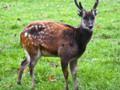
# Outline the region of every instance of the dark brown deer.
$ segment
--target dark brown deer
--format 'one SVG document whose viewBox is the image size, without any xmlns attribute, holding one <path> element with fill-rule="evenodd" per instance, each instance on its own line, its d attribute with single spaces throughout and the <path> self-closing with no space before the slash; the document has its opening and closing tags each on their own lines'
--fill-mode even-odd
<svg viewBox="0 0 120 90">
<path fill-rule="evenodd" d="M 24 61 L 21 62 L 20 71 L 19 69 L 19 74 L 17 82 L 19 84 L 21 84 L 21 79 L 23 70 L 29 65 L 31 79 L 32 81 L 32 87 L 34 88 L 35 85 L 34 82 L 33 76 L 34 68 L 40 56 L 56 56 L 60 57 L 61 61 L 61 65 L 64 76 L 65 81 L 65 85 L 64 89 L 67 90 L 68 90 L 68 62 L 70 65 L 70 67 L 74 83 L 74 86 L 75 90 L 78 90 L 77 82 L 76 81 L 77 63 L 78 58 L 83 54 L 86 48 L 87 44 L 90 40 L 92 35 L 93 29 L 95 22 L 95 17 L 97 13 L 96 7 L 97 7 L 99 0 L 96 0 L 96 2 L 94 6 L 91 11 L 86 11 L 82 6 L 80 1 L 79 4 L 78 4 L 76 0 L 74 0 L 76 5 L 80 10 L 81 11 L 77 11 L 79 16 L 81 16 L 81 23 L 79 28 L 76 28 L 66 24 L 57 23 L 57 22 L 43 20 L 35 21 L 29 24 L 24 28 L 20 34 L 20 42 L 22 46 L 25 50 L 27 55 Z"/>
</svg>

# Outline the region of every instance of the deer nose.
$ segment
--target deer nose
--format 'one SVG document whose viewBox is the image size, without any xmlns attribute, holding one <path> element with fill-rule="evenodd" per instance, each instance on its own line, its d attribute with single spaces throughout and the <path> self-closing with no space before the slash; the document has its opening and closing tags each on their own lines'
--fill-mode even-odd
<svg viewBox="0 0 120 90">
<path fill-rule="evenodd" d="M 92 25 L 87 28 L 91 29 L 93 28 L 93 27 Z"/>
</svg>

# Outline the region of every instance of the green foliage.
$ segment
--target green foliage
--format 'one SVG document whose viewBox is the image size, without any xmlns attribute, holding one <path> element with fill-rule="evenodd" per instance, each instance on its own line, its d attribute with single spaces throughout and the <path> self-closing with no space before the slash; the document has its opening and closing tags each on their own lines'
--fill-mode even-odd
<svg viewBox="0 0 120 90">
<path fill-rule="evenodd" d="M 40 20 L 50 20 L 64 23 L 69 24 L 73 26 L 77 26 L 80 22 L 80 17 L 77 15 L 76 10 L 77 9 L 74 3 L 74 0 L 1 0 L 0 3 L 0 90 L 9 89 L 15 90 L 19 90 L 23 89 L 26 90 L 31 89 L 31 81 L 30 77 L 29 72 L 23 74 L 22 83 L 22 85 L 20 86 L 16 84 L 17 79 L 18 75 L 18 70 L 16 70 L 20 67 L 20 63 L 23 59 L 25 55 L 24 51 L 20 45 L 19 40 L 19 34 L 24 27 L 29 23 L 33 21 Z M 100 0 L 100 2 L 98 6 L 98 13 L 96 17 L 96 24 L 94 29 L 94 33 L 92 39 L 88 45 L 86 51 L 83 55 L 78 62 L 77 73 L 77 77 L 78 87 L 82 90 L 118 90 L 120 87 L 120 45 L 117 44 L 120 42 L 120 2 L 119 0 Z M 43 58 L 40 58 L 35 68 L 34 75 L 35 82 L 36 84 L 36 88 L 34 89 L 47 90 L 63 90 L 64 86 L 64 78 L 62 72 L 59 58 L 41 57 Z M 92 7 L 95 1 L 96 0 L 81 0 L 83 7 L 87 10 L 91 10 Z M 69 86 L 70 90 L 74 90 L 74 87 L 72 79 L 71 73 L 69 73 Z M 52 74 L 57 81 L 55 82 L 51 82 L 47 79 Z M 49 63 L 56 63 L 60 65 L 56 68 L 52 67 Z"/>
</svg>

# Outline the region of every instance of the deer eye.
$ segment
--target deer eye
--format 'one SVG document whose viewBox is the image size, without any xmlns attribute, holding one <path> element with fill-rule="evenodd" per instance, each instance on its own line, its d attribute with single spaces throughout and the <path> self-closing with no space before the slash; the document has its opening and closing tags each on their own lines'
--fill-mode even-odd
<svg viewBox="0 0 120 90">
<path fill-rule="evenodd" d="M 95 17 L 91 17 L 92 21 Z"/>
<path fill-rule="evenodd" d="M 86 17 L 84 17 L 84 20 L 88 20 L 88 18 Z"/>
</svg>

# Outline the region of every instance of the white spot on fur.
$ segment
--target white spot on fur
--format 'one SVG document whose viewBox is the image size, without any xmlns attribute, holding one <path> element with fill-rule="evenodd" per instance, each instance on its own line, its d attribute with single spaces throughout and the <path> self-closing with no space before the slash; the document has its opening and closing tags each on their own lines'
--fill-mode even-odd
<svg viewBox="0 0 120 90">
<path fill-rule="evenodd" d="M 38 26 L 36 24 L 35 26 L 36 30 L 38 30 Z"/>
<path fill-rule="evenodd" d="M 24 35 L 26 38 L 28 35 L 28 33 L 26 31 Z"/>
<path fill-rule="evenodd" d="M 50 28 L 53 29 L 53 27 Z"/>
<path fill-rule="evenodd" d="M 47 25 L 47 29 L 50 29 L 49 25 Z"/>
<path fill-rule="evenodd" d="M 47 27 L 47 29 L 50 29 L 50 27 Z"/>
<path fill-rule="evenodd" d="M 41 38 L 44 39 L 46 37 L 42 36 Z"/>
<path fill-rule="evenodd" d="M 35 39 L 38 37 L 34 36 Z"/>
<path fill-rule="evenodd" d="M 42 24 L 42 27 L 45 28 L 45 26 L 46 25 Z"/>
<path fill-rule="evenodd" d="M 39 25 L 39 28 L 41 28 L 41 25 Z"/>
<path fill-rule="evenodd" d="M 26 28 L 25 31 L 29 29 L 27 28 Z"/>
<path fill-rule="evenodd" d="M 31 26 L 31 27 L 28 28 L 31 29 L 35 26 Z"/>
<path fill-rule="evenodd" d="M 42 39 L 41 42 L 42 43 L 43 43 Z"/>
<path fill-rule="evenodd" d="M 47 47 L 47 44 L 46 46 L 43 42 L 42 45 L 43 47 Z"/>
<path fill-rule="evenodd" d="M 41 39 L 37 39 L 40 41 L 41 43 Z"/>
<path fill-rule="evenodd" d="M 42 34 L 44 34 L 44 31 L 39 32 Z"/>
<path fill-rule="evenodd" d="M 44 29 L 44 31 L 47 31 L 47 29 Z"/>
<path fill-rule="evenodd" d="M 31 36 L 31 35 L 29 34 L 28 36 L 30 40 Z"/>
</svg>

